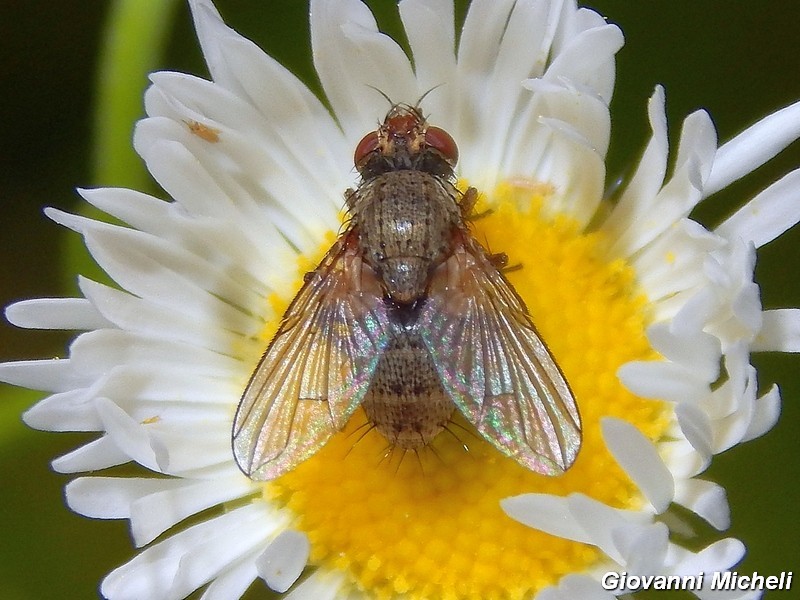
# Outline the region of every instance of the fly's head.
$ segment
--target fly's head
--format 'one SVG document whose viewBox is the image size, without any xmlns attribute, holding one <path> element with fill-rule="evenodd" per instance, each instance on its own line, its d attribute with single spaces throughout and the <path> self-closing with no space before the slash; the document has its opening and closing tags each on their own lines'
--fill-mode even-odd
<svg viewBox="0 0 800 600">
<path fill-rule="evenodd" d="M 458 150 L 455 142 L 449 134 L 441 128 L 428 125 L 419 108 L 403 104 L 397 104 L 390 109 L 380 127 L 364 136 L 357 146 L 354 155 L 354 164 L 365 182 L 386 172 L 402 170 L 418 170 L 446 179 L 453 178 L 453 171 L 458 159 Z"/>
</svg>

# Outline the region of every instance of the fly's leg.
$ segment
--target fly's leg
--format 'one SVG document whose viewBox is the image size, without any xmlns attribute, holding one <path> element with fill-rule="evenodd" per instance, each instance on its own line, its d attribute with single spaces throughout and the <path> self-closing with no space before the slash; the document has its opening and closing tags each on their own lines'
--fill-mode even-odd
<svg viewBox="0 0 800 600">
<path fill-rule="evenodd" d="M 509 265 L 509 259 L 507 254 L 503 252 L 495 253 L 488 254 L 488 258 L 492 265 L 500 272 L 505 273 L 521 270 L 523 267 L 521 263 L 516 263 L 512 265 Z"/>
<path fill-rule="evenodd" d="M 475 216 L 473 212 L 478 199 L 478 193 L 476 188 L 470 186 L 466 191 L 461 198 L 458 204 L 462 218 L 466 220 L 472 220 Z"/>
<path fill-rule="evenodd" d="M 478 198 L 478 193 L 476 188 L 470 187 L 463 195 L 459 203 L 459 206 L 462 218 L 466 221 L 475 221 L 487 217 L 493 213 L 493 209 L 489 208 L 477 213 L 474 212 L 475 205 L 477 204 Z"/>
<path fill-rule="evenodd" d="M 345 199 L 346 207 L 348 212 L 352 213 L 354 209 L 356 200 L 356 191 L 349 187 L 345 192 Z"/>
<path fill-rule="evenodd" d="M 488 216 L 493 213 L 493 209 L 489 208 L 479 213 L 473 212 L 478 199 L 478 193 L 475 187 L 470 187 L 463 195 L 459 204 L 460 211 L 464 220 L 474 221 Z M 505 252 L 495 253 L 489 252 L 487 257 L 493 266 L 500 272 L 505 273 L 519 270 L 523 267 L 520 263 L 508 266 L 508 256 Z"/>
</svg>

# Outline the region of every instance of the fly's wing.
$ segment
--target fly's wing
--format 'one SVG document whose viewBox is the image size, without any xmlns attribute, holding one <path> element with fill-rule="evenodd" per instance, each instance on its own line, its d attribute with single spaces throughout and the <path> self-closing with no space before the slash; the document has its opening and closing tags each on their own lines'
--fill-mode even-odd
<svg viewBox="0 0 800 600">
<path fill-rule="evenodd" d="M 337 431 L 341 430 L 366 393 L 380 356 L 387 344 L 389 327 L 386 309 L 380 295 L 364 291 L 358 283 L 370 275 L 368 267 L 349 266 L 358 260 L 348 254 L 341 241 L 331 250 L 294 299 L 283 318 L 281 325 L 247 385 L 236 414 L 233 429 L 233 450 L 236 461 L 243 472 L 254 480 L 269 480 L 278 477 L 311 456 Z"/>
<path fill-rule="evenodd" d="M 476 241 L 468 237 L 433 279 L 430 296 L 423 307 L 417 324 L 446 390 L 459 409 L 484 437 L 502 452 L 533 471 L 547 475 L 560 475 L 574 463 L 581 443 L 580 417 L 573 395 L 561 371 L 531 322 L 523 302 Z"/>
</svg>

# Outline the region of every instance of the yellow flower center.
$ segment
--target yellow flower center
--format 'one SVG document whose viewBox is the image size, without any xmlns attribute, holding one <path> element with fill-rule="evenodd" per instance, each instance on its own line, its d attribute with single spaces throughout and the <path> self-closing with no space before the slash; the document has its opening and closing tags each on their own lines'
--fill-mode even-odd
<svg viewBox="0 0 800 600">
<path fill-rule="evenodd" d="M 533 321 L 561 367 L 577 399 L 583 423 L 583 445 L 576 462 L 562 477 L 546 477 L 527 470 L 483 440 L 461 416 L 417 454 L 391 448 L 380 434 L 366 426 L 362 410 L 316 455 L 279 479 L 264 486 L 265 497 L 288 508 L 296 517 L 295 527 L 310 536 L 312 565 L 345 573 L 351 585 L 368 597 L 453 600 L 524 598 L 557 581 L 562 575 L 590 568 L 601 557 L 597 548 L 547 535 L 510 519 L 500 508 L 502 498 L 532 492 L 562 495 L 579 492 L 615 507 L 636 509 L 643 502 L 634 485 L 618 466 L 604 444 L 600 429 L 600 417 L 611 415 L 626 419 L 655 441 L 662 435 L 670 418 L 663 404 L 638 398 L 623 388 L 616 376 L 617 368 L 629 361 L 655 358 L 643 332 L 648 322 L 646 298 L 636 288 L 633 270 L 621 260 L 608 260 L 602 234 L 583 232 L 569 216 L 545 217 L 539 211 L 550 191 L 547 187 L 504 183 L 491 194 L 491 214 L 475 220 L 471 227 L 477 239 L 493 252 L 505 252 L 509 258 L 508 278 L 528 306 Z"/>
</svg>

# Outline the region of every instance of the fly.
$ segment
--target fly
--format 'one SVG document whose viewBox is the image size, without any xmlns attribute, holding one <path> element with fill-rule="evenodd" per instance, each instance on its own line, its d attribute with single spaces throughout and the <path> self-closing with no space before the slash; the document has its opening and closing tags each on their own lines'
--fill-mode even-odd
<svg viewBox="0 0 800 600">
<path fill-rule="evenodd" d="M 412 450 L 426 446 L 449 424 L 456 409 L 498 450 L 533 471 L 547 475 L 560 475 L 573 464 L 581 444 L 580 419 L 575 399 L 562 372 L 536 330 L 521 298 L 502 273 L 506 256 L 487 253 L 471 233 L 468 224 L 478 195 L 474 187 L 461 194 L 454 186 L 458 147 L 445 130 L 428 125 L 418 106 L 394 105 L 378 129 L 367 134 L 356 147 L 353 161 L 362 178 L 357 188 L 344 194 L 350 218 L 346 228 L 314 271 L 308 274 L 244 391 L 233 424 L 233 451 L 238 466 L 253 480 L 270 480 L 284 474 L 317 452 L 335 432 L 342 430 L 357 407 L 362 406 L 371 425 L 393 446 Z"/>
</svg>

